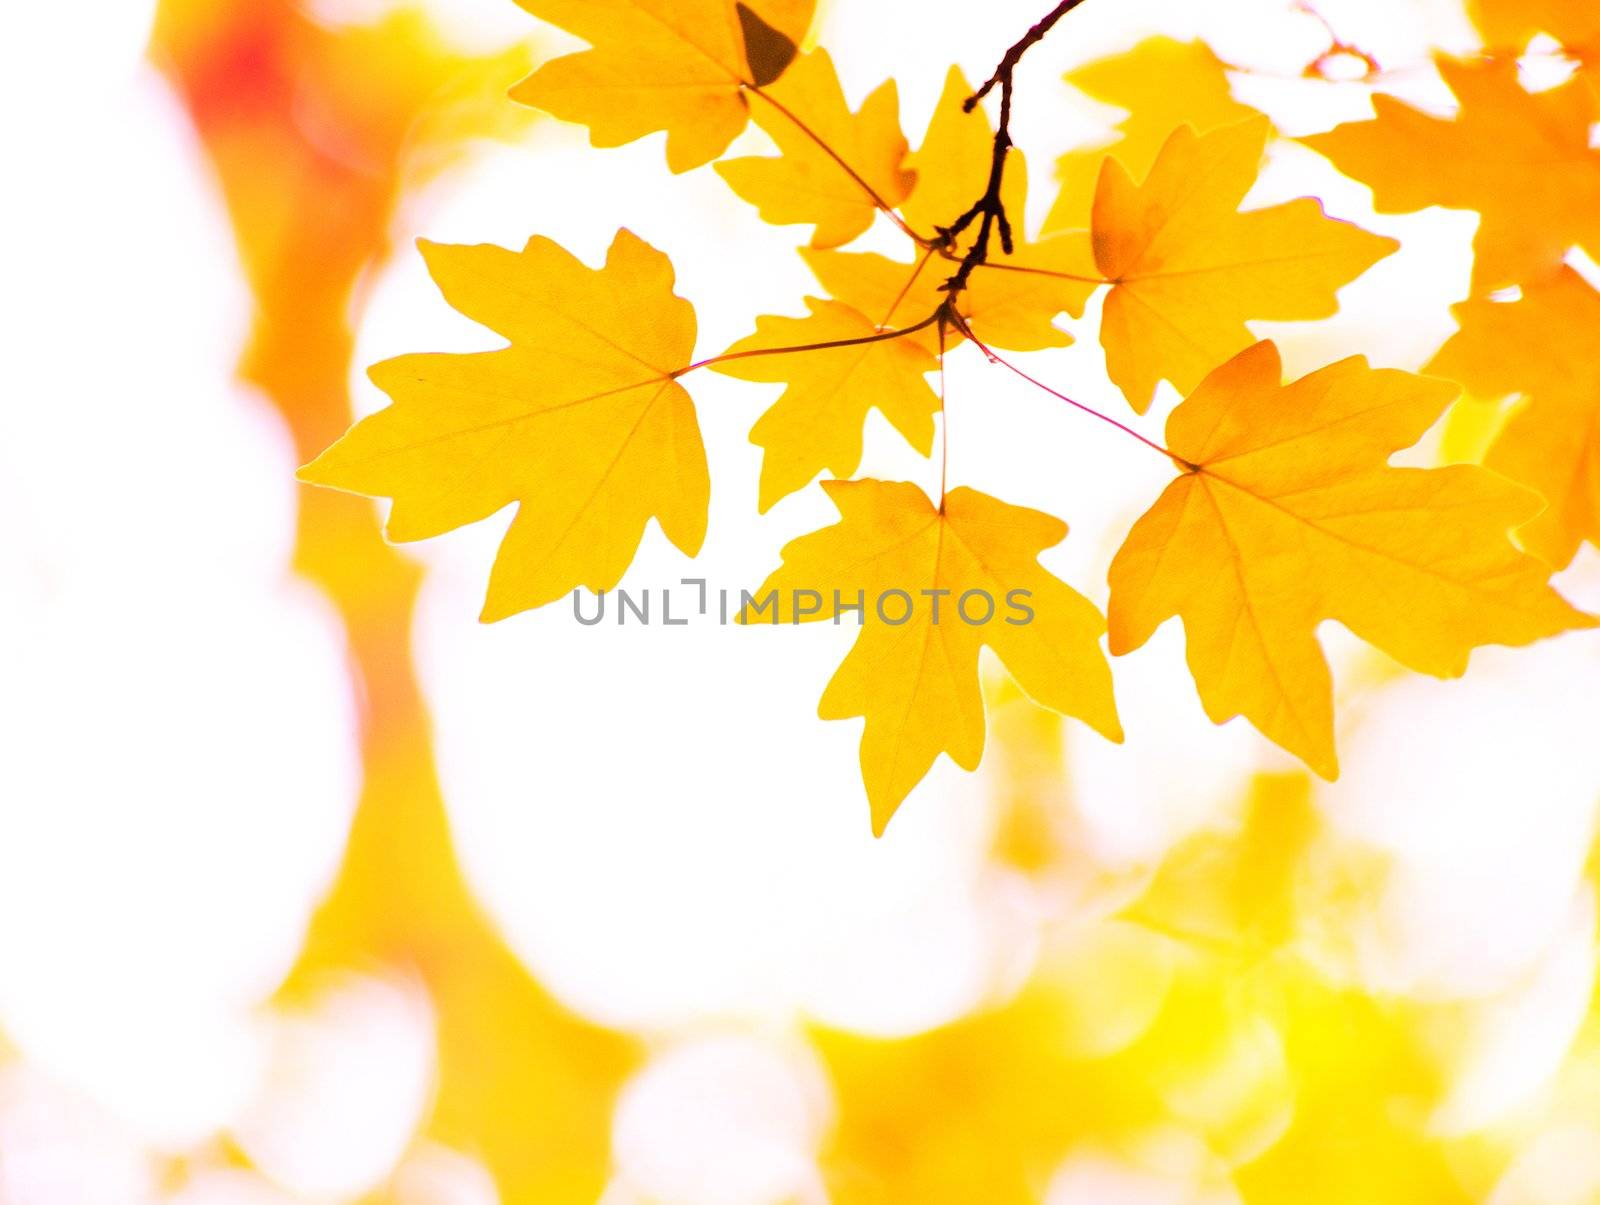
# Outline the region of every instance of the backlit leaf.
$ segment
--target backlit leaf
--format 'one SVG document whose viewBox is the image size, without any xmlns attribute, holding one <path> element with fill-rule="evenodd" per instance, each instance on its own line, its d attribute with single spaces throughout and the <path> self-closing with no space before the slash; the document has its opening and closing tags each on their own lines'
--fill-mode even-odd
<svg viewBox="0 0 1600 1205">
<path fill-rule="evenodd" d="M 532 238 L 524 251 L 422 244 L 433 277 L 452 306 L 511 340 L 505 349 L 465 355 L 409 355 L 374 366 L 370 375 L 394 403 L 362 421 L 299 474 L 305 481 L 394 500 L 386 534 L 399 542 L 428 538 L 487 517 L 512 502 L 519 508 L 495 563 L 484 613 L 486 622 L 546 603 L 581 585 L 597 591 L 614 587 L 634 556 L 648 519 L 655 517 L 672 543 L 693 556 L 704 538 L 709 500 L 708 470 L 692 400 L 673 375 L 692 359 L 696 323 L 691 305 L 673 294 L 673 270 L 667 258 L 626 230 L 618 232 L 603 269 L 590 269 L 547 238 Z"/>
<path fill-rule="evenodd" d="M 677 173 L 716 159 L 746 126 L 750 111 L 744 89 L 774 83 L 793 60 L 812 20 L 814 0 L 517 0 L 525 10 L 584 39 L 592 48 L 548 62 L 511 92 L 514 99 L 588 127 L 595 146 L 615 147 L 657 131 L 667 131 L 667 163 Z"/>
<path fill-rule="evenodd" d="M 892 208 L 910 193 L 915 176 L 901 167 L 909 148 L 899 126 L 897 90 L 891 79 L 868 96 L 859 113 L 851 114 L 828 52 L 820 49 L 801 58 L 753 104 L 754 119 L 775 141 L 781 156 L 744 158 L 717 164 L 717 170 L 739 196 L 757 206 L 763 219 L 772 224 L 815 224 L 812 246 L 831 247 L 847 243 L 868 229 L 877 214 L 879 201 Z"/>
<path fill-rule="evenodd" d="M 976 269 L 955 308 L 984 343 L 1004 350 L 1031 351 L 1071 345 L 1073 336 L 1055 325 L 1054 318 L 1064 312 L 1081 318 L 1088 299 L 1100 285 L 1088 241 L 1080 235 L 1066 235 L 1019 247 L 1017 254 L 1008 258 L 995 250 L 995 262 Z M 904 263 L 876 253 L 806 250 L 801 253 L 821 284 L 833 296 L 894 327 L 910 326 L 934 313 L 949 295 L 941 289 L 957 269 L 955 264 L 935 255 Z M 911 337 L 937 349 L 938 332 L 930 329 Z M 954 327 L 947 331 L 947 348 L 962 341 Z"/>
<path fill-rule="evenodd" d="M 862 426 L 870 410 L 876 408 L 925 456 L 931 451 L 939 399 L 925 376 L 939 365 L 928 349 L 911 336 L 797 354 L 732 360 L 715 366 L 717 371 L 748 381 L 783 383 L 788 386 L 775 405 L 765 413 L 752 430 L 751 441 L 765 449 L 760 486 L 760 509 L 764 511 L 823 472 L 849 478 L 859 466 L 862 452 Z M 855 309 L 838 302 L 809 299 L 809 318 L 764 317 L 758 320 L 756 334 L 732 346 L 728 355 L 760 349 L 869 338 L 877 332 L 873 323 Z"/>
<path fill-rule="evenodd" d="M 822 719 L 866 718 L 860 758 L 876 832 L 881 834 L 899 806 L 942 751 L 964 769 L 976 769 L 984 747 L 985 723 L 978 674 L 978 651 L 988 644 L 1018 682 L 1035 700 L 1089 724 L 1110 739 L 1121 740 L 1108 667 L 1099 645 L 1104 621 L 1093 605 L 1040 567 L 1037 554 L 1065 538 L 1066 525 L 1046 514 L 1006 504 L 966 487 L 951 491 L 941 511 L 913 484 L 855 480 L 824 485 L 842 515 L 839 524 L 794 540 L 783 549 L 784 563 L 760 588 L 758 603 L 776 591 L 771 622 L 851 619 L 834 607 L 865 599 L 863 631 L 821 698 Z M 744 622 L 765 618 L 747 608 Z"/>
<path fill-rule="evenodd" d="M 1109 372 L 1137 411 L 1147 410 L 1161 378 L 1187 393 L 1212 369 L 1253 342 L 1246 320 L 1305 320 L 1329 317 L 1337 311 L 1336 291 L 1399 247 L 1395 242 L 1325 216 L 1318 201 L 1307 199 L 1240 213 L 1238 208 L 1255 181 L 1270 127 L 1258 117 L 1202 136 L 1183 126 L 1168 139 L 1145 182 L 1138 185 L 1114 156 L 1105 162 L 1094 206 L 1093 239 L 1099 270 L 1114 284 L 1105 304 L 1101 335 Z"/>
<path fill-rule="evenodd" d="M 1475 465 L 1431 470 L 1388 468 L 1386 457 L 1418 440 L 1453 398 L 1453 386 L 1347 359 L 1284 387 L 1277 348 L 1263 342 L 1214 372 L 1168 423 L 1168 447 L 1191 466 L 1137 523 L 1111 566 L 1110 636 L 1114 654 L 1140 648 L 1167 618 L 1182 617 L 1187 633 L 1189 662 L 1208 715 L 1219 724 L 1239 714 L 1325 777 L 1336 777 L 1331 678 L 1315 630 L 1332 618 L 1418 672 L 1449 678 L 1464 673 L 1471 649 L 1486 644 L 1519 645 L 1592 623 L 1547 586 L 1549 568 L 1514 547 L 1507 532 L 1539 511 L 1537 496 Z"/>
<path fill-rule="evenodd" d="M 937 312 L 948 296 L 940 288 L 954 271 L 953 265 L 935 255 L 924 255 L 914 262 L 901 262 L 877 253 L 845 252 L 802 248 L 800 254 L 829 296 L 867 315 L 876 329 L 902 329 L 911 327 Z M 906 336 L 933 352 L 939 351 L 938 329 L 928 328 Z M 947 332 L 946 346 L 953 346 L 961 338 L 953 329 Z"/>
</svg>

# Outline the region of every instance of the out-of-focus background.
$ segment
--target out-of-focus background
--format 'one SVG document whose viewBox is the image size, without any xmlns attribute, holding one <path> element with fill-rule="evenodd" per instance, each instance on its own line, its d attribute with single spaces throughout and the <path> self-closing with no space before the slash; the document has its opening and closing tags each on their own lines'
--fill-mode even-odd
<svg viewBox="0 0 1600 1205">
<path fill-rule="evenodd" d="M 994 675 L 989 750 L 975 776 L 941 762 L 880 841 L 871 838 L 850 725 L 820 723 L 814 706 L 850 631 L 579 627 L 562 606 L 485 628 L 475 618 L 503 516 L 420 547 L 385 546 L 373 503 L 294 485 L 293 470 L 381 401 L 362 369 L 389 354 L 493 345 L 430 285 L 411 238 L 517 245 L 541 232 L 593 263 L 622 224 L 670 254 L 710 355 L 816 290 L 794 250 L 804 230 L 764 226 L 709 170 L 668 176 L 658 137 L 610 152 L 503 95 L 530 66 L 575 44 L 501 0 L 105 0 L 12 7 L 3 20 L 5 401 L 0 407 L 0 1203 L 28 1205 L 394 1202 L 398 1205 L 888 1203 L 1576 1203 L 1600 1200 L 1600 1038 L 1592 845 L 1600 787 L 1595 639 L 1480 654 L 1458 684 L 1407 676 L 1330 625 L 1324 635 L 1340 668 L 1343 779 L 1320 785 L 1240 725 L 1210 726 L 1184 673 L 1177 625 L 1115 668 L 1130 743 L 1119 749 L 1036 708 Z M 1125 99 L 1218 120 L 1259 107 L 1291 135 L 1369 112 L 1368 54 L 1384 91 L 1448 108 L 1430 53 L 1474 53 L 1478 38 L 1455 0 L 1120 1 L 1086 5 L 1025 61 L 1014 129 L 1032 168 L 1031 225 L 1050 208 L 1059 156 L 1115 141 Z M 1066 517 L 1074 534 L 1046 563 L 1101 604 L 1116 540 L 1162 484 L 1161 466 L 961 351 L 950 359 L 951 477 Z M 1353 352 L 1416 369 L 1449 334 L 1469 277 L 1473 214 L 1374 215 L 1369 194 L 1302 147 L 1279 142 L 1252 203 L 1308 194 L 1406 246 L 1345 292 L 1341 317 L 1309 327 L 1263 325 L 1298 372 Z M 817 24 L 854 101 L 893 74 L 914 145 L 952 61 L 980 80 L 1045 6 L 1040 0 L 831 0 Z M 651 532 L 626 584 L 658 588 L 692 575 L 735 589 L 761 581 L 785 540 L 832 521 L 815 488 L 758 517 L 751 423 L 775 390 L 716 378 L 693 382 L 716 482 L 710 537 L 693 564 Z M 1031 369 L 1116 412 L 1089 316 L 1077 346 L 1031 357 Z M 873 420 L 866 463 L 874 475 L 931 482 L 934 473 Z M 1470 403 L 1417 456 L 1472 456 L 1487 408 Z M 1159 35 L 1174 41 L 1124 65 L 1063 82 L 1065 72 Z M 1579 603 L 1600 604 L 1600 564 L 1588 553 L 1559 582 Z M 1523 66 L 1531 88 L 1568 68 L 1536 45 Z"/>
</svg>

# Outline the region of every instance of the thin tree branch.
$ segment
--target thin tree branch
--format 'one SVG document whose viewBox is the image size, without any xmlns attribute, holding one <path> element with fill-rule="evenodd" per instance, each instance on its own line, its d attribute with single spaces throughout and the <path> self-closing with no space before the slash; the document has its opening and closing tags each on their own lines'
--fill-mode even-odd
<svg viewBox="0 0 1600 1205">
<path fill-rule="evenodd" d="M 1032 27 L 1005 55 L 993 74 L 962 106 L 969 113 L 998 85 L 1001 94 L 1000 115 L 994 140 L 989 179 L 984 194 L 950 226 L 939 228 L 941 246 L 948 248 L 975 221 L 979 221 L 978 233 L 957 272 L 944 286 L 953 298 L 965 288 L 974 269 L 987 261 L 992 234 L 998 231 L 1003 251 L 1009 255 L 1014 251 L 1013 229 L 1001 195 L 1007 158 L 1013 142 L 1010 130 L 1015 70 L 1027 51 L 1043 39 L 1057 23 L 1085 0 L 1060 0 L 1054 9 Z"/>
<path fill-rule="evenodd" d="M 941 464 L 939 512 L 944 514 L 948 495 L 948 479 L 950 423 L 947 396 L 946 357 L 946 344 L 949 322 L 943 307 L 939 313 L 938 337 L 939 343 L 939 379 Z"/>
<path fill-rule="evenodd" d="M 944 319 L 946 311 L 942 304 L 933 314 L 911 326 L 855 338 L 781 347 L 753 349 L 740 352 L 726 353 L 698 361 L 668 374 L 669 379 L 677 379 L 691 372 L 723 363 L 752 358 L 823 351 L 871 344 L 903 338 L 927 328 Z"/>
<path fill-rule="evenodd" d="M 1097 285 L 1120 283 L 1103 276 L 1090 276 L 1029 265 L 998 262 L 983 262 L 975 267 L 988 271 L 1008 272 L 1042 276 Z M 957 255 L 947 249 L 936 249 L 942 258 L 950 262 L 959 264 L 963 262 L 964 257 Z"/>
</svg>

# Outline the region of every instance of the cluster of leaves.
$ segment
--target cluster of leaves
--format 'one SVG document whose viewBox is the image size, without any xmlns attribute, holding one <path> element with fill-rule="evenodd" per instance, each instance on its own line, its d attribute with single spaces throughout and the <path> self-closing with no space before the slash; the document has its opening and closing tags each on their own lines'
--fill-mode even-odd
<svg viewBox="0 0 1600 1205">
<path fill-rule="evenodd" d="M 892 80 L 851 111 L 825 48 L 803 52 L 812 0 L 520 0 L 525 8 L 586 40 L 592 48 L 545 64 L 514 91 L 516 99 L 587 127 L 599 147 L 665 131 L 668 166 L 682 172 L 718 160 L 752 120 L 773 139 L 777 155 L 716 162 L 721 176 L 769 222 L 813 227 L 804 257 L 824 291 L 801 317 L 762 316 L 753 334 L 717 356 L 695 359 L 696 321 L 665 256 L 624 229 L 597 270 L 540 236 L 521 249 L 423 245 L 429 268 L 449 304 L 508 340 L 504 349 L 469 355 L 409 355 L 374 367 L 373 379 L 392 399 L 301 472 L 305 480 L 392 500 L 391 539 L 426 539 L 517 504 L 489 581 L 486 621 L 620 582 L 651 518 L 689 556 L 704 540 L 711 479 L 686 377 L 703 369 L 786 388 L 751 433 L 762 450 L 761 509 L 825 476 L 841 522 L 793 542 L 761 593 L 807 589 L 823 594 L 1030 589 L 1036 620 L 1027 626 L 940 624 L 929 607 L 896 626 L 872 614 L 821 702 L 824 718 L 865 717 L 860 760 L 877 832 L 942 752 L 973 769 L 985 743 L 977 653 L 987 643 L 1034 698 L 1121 740 L 1103 634 L 1115 656 L 1138 648 L 1171 617 L 1186 626 L 1189 666 L 1208 714 L 1218 724 L 1240 715 L 1327 778 L 1337 774 L 1330 672 L 1315 633 L 1332 618 L 1418 672 L 1458 676 L 1475 646 L 1529 642 L 1592 622 L 1549 588 L 1548 577 L 1600 523 L 1595 437 L 1575 449 L 1573 421 L 1594 433 L 1594 372 L 1568 352 L 1512 359 L 1485 349 L 1509 335 L 1552 346 L 1600 307 L 1587 285 L 1559 265 L 1570 245 L 1600 249 L 1600 161 L 1587 142 L 1598 104 L 1587 79 L 1538 96 L 1521 90 L 1513 63 L 1442 64 L 1463 111 L 1446 123 L 1379 98 L 1379 119 L 1309 141 L 1375 188 L 1381 209 L 1453 204 L 1482 211 L 1477 286 L 1526 285 L 1521 303 L 1470 302 L 1436 369 L 1494 393 L 1532 391 L 1539 404 L 1509 426 L 1486 468 L 1398 469 L 1387 458 L 1419 440 L 1453 401 L 1454 386 L 1348 359 L 1286 385 L 1275 346 L 1253 341 L 1249 320 L 1319 320 L 1337 311 L 1336 293 L 1399 245 L 1326 215 L 1314 199 L 1242 211 L 1272 133 L 1268 120 L 1231 100 L 1220 66 L 1203 48 L 1165 43 L 1079 84 L 1112 97 L 1131 73 L 1170 69 L 1166 103 L 1136 106 L 1110 149 L 1069 155 L 1042 234 L 1018 229 L 1028 190 L 1024 157 L 1010 145 L 1011 79 L 1024 53 L 1081 0 L 1058 3 L 977 90 L 955 70 L 916 150 L 901 131 Z M 961 343 L 1165 456 L 1177 477 L 1130 531 L 1111 568 L 1109 616 L 1040 566 L 1037 555 L 1066 536 L 1062 521 L 964 487 L 929 498 L 918 486 L 860 477 L 864 421 L 875 406 L 918 452 L 931 456 L 943 395 L 929 380 Z M 1070 344 L 1057 322 L 1105 290 L 1100 333 L 1109 374 L 1135 413 L 1145 413 L 1163 380 L 1185 395 L 1160 443 L 1034 379 L 1002 355 Z M 1579 0 L 1534 15 L 1521 0 L 1483 1 L 1489 29 L 1555 31 L 1578 53 L 1600 41 Z M 905 235 L 905 259 L 840 249 L 883 220 Z M 998 126 L 979 103 L 995 97 Z"/>
</svg>

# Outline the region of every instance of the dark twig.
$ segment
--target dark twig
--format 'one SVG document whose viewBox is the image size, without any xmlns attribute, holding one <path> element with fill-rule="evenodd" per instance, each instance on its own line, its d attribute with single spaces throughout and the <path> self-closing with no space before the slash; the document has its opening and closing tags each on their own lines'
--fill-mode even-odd
<svg viewBox="0 0 1600 1205">
<path fill-rule="evenodd" d="M 943 287 L 953 298 L 965 289 L 973 271 L 987 260 L 992 235 L 997 229 L 1003 251 L 1009 255 L 1014 251 L 1013 229 L 1001 195 L 1007 156 L 1013 144 L 1010 128 L 1015 70 L 1022 58 L 1031 47 L 1041 41 L 1060 20 L 1081 4 L 1084 0 L 1061 0 L 1054 9 L 1030 29 L 1006 54 L 992 76 L 962 106 L 969 113 L 998 85 L 1001 94 L 1000 115 L 995 137 L 989 178 L 984 194 L 950 226 L 939 228 L 940 244 L 947 249 L 975 221 L 979 222 L 978 234 L 956 273 Z"/>
</svg>

